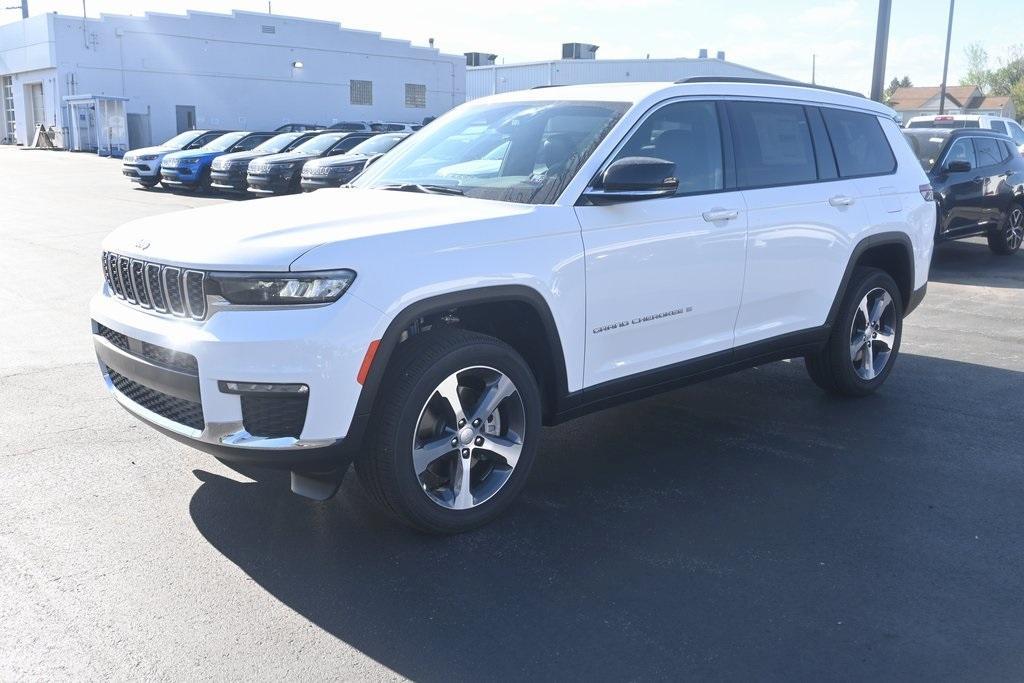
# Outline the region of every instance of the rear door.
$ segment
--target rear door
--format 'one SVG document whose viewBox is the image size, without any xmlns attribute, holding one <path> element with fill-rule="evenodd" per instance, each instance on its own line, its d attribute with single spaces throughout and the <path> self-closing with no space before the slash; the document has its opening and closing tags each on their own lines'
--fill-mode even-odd
<svg viewBox="0 0 1024 683">
<path fill-rule="evenodd" d="M 1009 155 L 1007 149 L 999 139 L 987 137 L 977 137 L 973 139 L 976 157 L 978 161 L 977 176 L 984 178 L 980 206 L 980 222 L 987 227 L 991 227 L 998 223 L 1009 210 L 1013 197 L 1013 189 L 1006 181 L 1009 170 Z"/>
<path fill-rule="evenodd" d="M 737 182 L 747 206 L 749 224 L 743 297 L 735 329 L 736 347 L 791 333 L 823 325 L 846 267 L 854 237 L 867 224 L 867 214 L 856 182 L 840 178 L 818 108 L 796 104 L 765 101 L 736 101 L 728 104 L 735 154 Z"/>
</svg>

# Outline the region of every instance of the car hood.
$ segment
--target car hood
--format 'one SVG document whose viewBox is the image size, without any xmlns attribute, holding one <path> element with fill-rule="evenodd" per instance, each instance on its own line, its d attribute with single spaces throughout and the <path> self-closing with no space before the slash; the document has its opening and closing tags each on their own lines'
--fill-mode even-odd
<svg viewBox="0 0 1024 683">
<path fill-rule="evenodd" d="M 358 154 L 354 155 L 342 155 L 318 159 L 308 162 L 307 168 L 320 167 L 333 167 L 364 163 L 369 157 L 365 155 Z"/>
<path fill-rule="evenodd" d="M 224 154 L 224 152 L 198 149 L 196 150 L 177 151 L 166 155 L 165 160 L 169 161 L 174 160 L 197 159 L 203 159 Z"/>
<path fill-rule="evenodd" d="M 144 218 L 127 223 L 110 234 L 103 242 L 103 250 L 161 263 L 210 270 L 287 271 L 293 262 L 311 249 L 324 245 L 482 220 L 487 221 L 528 213 L 534 206 L 451 196 L 380 190 L 347 189 L 263 199 L 255 202 L 229 203 Z"/>
<path fill-rule="evenodd" d="M 160 146 L 153 146 L 150 147 L 134 149 L 125 154 L 125 157 L 129 157 L 136 158 L 144 155 L 161 154 L 166 154 L 172 152 L 180 151 L 180 148 Z"/>
<path fill-rule="evenodd" d="M 261 163 L 266 164 L 280 164 L 302 162 L 318 156 L 312 153 L 286 152 L 274 154 L 268 155 L 261 158 Z"/>
</svg>

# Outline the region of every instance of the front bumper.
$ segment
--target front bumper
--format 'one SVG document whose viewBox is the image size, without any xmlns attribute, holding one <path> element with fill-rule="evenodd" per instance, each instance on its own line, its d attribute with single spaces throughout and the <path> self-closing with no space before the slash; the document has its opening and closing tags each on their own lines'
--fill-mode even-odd
<svg viewBox="0 0 1024 683">
<path fill-rule="evenodd" d="M 294 174 L 284 174 L 275 172 L 268 174 L 247 174 L 247 183 L 249 192 L 261 194 L 285 194 L 295 192 L 298 188 Z"/>
<path fill-rule="evenodd" d="M 220 190 L 236 192 L 245 192 L 247 188 L 246 174 L 244 170 L 234 171 L 212 170 L 210 174 L 211 182 L 211 187 Z"/>
<path fill-rule="evenodd" d="M 200 180 L 201 172 L 198 167 L 194 168 L 190 167 L 166 168 L 162 167 L 160 173 L 161 177 L 161 181 L 164 185 L 180 187 L 193 187 L 198 186 Z"/>
<path fill-rule="evenodd" d="M 131 306 L 108 294 L 106 286 L 91 301 L 94 346 L 104 381 L 114 398 L 131 413 L 168 435 L 222 458 L 247 464 L 297 470 L 322 470 L 346 465 L 358 446 L 358 439 L 344 440 L 353 428 L 355 408 L 362 388 L 356 380 L 365 350 L 381 320 L 381 313 L 350 294 L 330 306 L 268 310 L 220 310 L 204 321 L 194 321 L 158 314 Z M 246 409 L 246 396 L 222 391 L 220 381 L 305 384 L 309 388 L 300 430 L 290 436 L 253 434 L 252 411 Z"/>
<path fill-rule="evenodd" d="M 134 163 L 124 163 L 122 166 L 122 174 L 134 182 L 139 182 L 148 181 L 155 182 L 160 179 L 159 166 L 159 161 L 155 167 L 150 162 L 138 162 Z"/>
<path fill-rule="evenodd" d="M 312 176 L 302 175 L 300 182 L 300 186 L 302 190 L 308 192 L 325 188 L 338 188 L 353 176 L 341 177 L 333 177 L 325 175 L 321 176 Z"/>
</svg>

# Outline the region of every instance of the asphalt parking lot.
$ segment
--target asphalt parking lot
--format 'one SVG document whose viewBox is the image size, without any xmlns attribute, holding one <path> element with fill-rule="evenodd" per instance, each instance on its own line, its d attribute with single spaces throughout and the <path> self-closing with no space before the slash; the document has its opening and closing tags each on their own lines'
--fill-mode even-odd
<svg viewBox="0 0 1024 683">
<path fill-rule="evenodd" d="M 286 472 L 237 472 L 142 425 L 106 396 L 93 357 L 86 303 L 101 280 L 97 245 L 114 226 L 133 218 L 224 201 L 136 190 L 120 176 L 118 162 L 91 156 L 0 148 L 0 252 L 6 275 L 0 302 L 0 679 L 412 678 L 422 680 L 699 678 L 761 680 L 841 679 L 1018 680 L 1024 675 L 1024 445 L 1024 254 L 996 258 L 980 240 L 945 245 L 936 252 L 928 298 L 907 322 L 901 358 L 881 393 L 857 402 L 827 398 L 806 378 L 800 361 L 768 365 L 548 429 L 526 493 L 507 515 L 480 531 L 453 538 L 422 537 L 377 515 L 351 475 L 336 498 L 321 505 L 290 494 Z"/>
</svg>

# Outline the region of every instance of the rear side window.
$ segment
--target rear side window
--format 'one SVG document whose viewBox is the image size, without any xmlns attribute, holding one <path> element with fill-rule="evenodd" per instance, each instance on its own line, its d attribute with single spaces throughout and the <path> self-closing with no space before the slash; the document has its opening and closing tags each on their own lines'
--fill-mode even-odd
<svg viewBox="0 0 1024 683">
<path fill-rule="evenodd" d="M 1004 155 L 996 139 L 979 137 L 974 139 L 974 143 L 977 160 L 977 165 L 980 167 L 998 164 L 1002 162 Z"/>
<path fill-rule="evenodd" d="M 818 179 L 817 169 L 809 125 L 803 107 L 798 105 L 758 102 L 729 102 L 728 107 L 735 149 L 737 181 L 740 188 L 751 188 L 812 182 Z"/>
<path fill-rule="evenodd" d="M 675 175 L 679 182 L 677 194 L 688 194 L 721 190 L 724 185 L 722 150 L 718 119 L 715 104 L 710 102 L 680 102 L 667 105 L 651 114 L 640 126 L 617 155 L 616 159 L 631 157 L 652 157 L 674 162 L 676 166 Z"/>
<path fill-rule="evenodd" d="M 894 171 L 896 167 L 895 158 L 877 117 L 873 115 L 839 109 L 823 108 L 821 111 L 830 137 L 841 177 L 857 177 L 888 174 Z"/>
<path fill-rule="evenodd" d="M 1010 136 L 1017 145 L 1024 145 L 1024 130 L 1018 125 L 1011 122 L 1008 126 Z"/>
<path fill-rule="evenodd" d="M 1003 134 L 1007 133 L 1006 125 L 1001 121 L 994 120 L 990 121 L 990 129 Z"/>
</svg>

